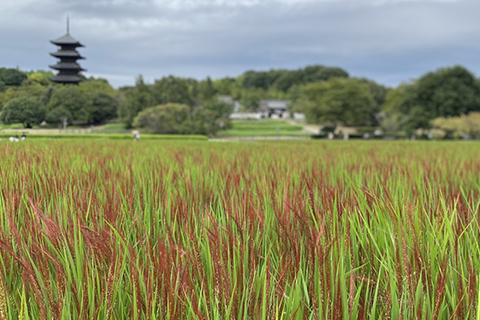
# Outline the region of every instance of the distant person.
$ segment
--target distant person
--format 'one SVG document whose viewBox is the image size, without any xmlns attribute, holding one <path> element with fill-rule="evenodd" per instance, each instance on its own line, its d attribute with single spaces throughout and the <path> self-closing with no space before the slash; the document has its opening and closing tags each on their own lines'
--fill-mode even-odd
<svg viewBox="0 0 480 320">
<path fill-rule="evenodd" d="M 135 133 L 134 136 L 134 141 L 136 141 L 140 140 L 140 134 L 139 133 Z"/>
<path fill-rule="evenodd" d="M 366 140 L 370 139 L 370 134 L 368 133 L 366 133 L 363 135 L 363 139 L 367 139 Z"/>
<path fill-rule="evenodd" d="M 9 141 L 12 142 L 14 141 L 14 137 L 12 136 L 10 136 Z"/>
<path fill-rule="evenodd" d="M 15 137 L 15 140 L 13 141 L 18 142 L 19 141 L 19 137 L 17 134 Z"/>
<path fill-rule="evenodd" d="M 23 133 L 21 137 L 22 142 L 23 141 L 26 140 L 27 137 L 25 133 Z"/>
</svg>

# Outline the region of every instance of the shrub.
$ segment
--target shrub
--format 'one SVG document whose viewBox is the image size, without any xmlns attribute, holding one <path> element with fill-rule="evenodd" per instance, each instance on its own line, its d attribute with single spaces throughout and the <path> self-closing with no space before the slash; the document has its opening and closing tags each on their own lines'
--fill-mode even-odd
<svg viewBox="0 0 480 320">
<path fill-rule="evenodd" d="M 10 100 L 3 110 L 1 116 L 2 122 L 6 124 L 21 123 L 27 128 L 31 127 L 32 125 L 39 124 L 45 119 L 46 111 L 45 107 L 38 99 L 30 97 L 24 97 L 22 98 L 17 98 Z"/>
<path fill-rule="evenodd" d="M 148 108 L 140 112 L 135 118 L 133 124 L 137 128 L 146 128 L 149 132 L 157 134 L 187 134 L 192 132 L 191 123 L 189 117 L 190 108 L 186 105 L 173 103 L 168 103 L 170 104 L 159 105 L 155 107 Z"/>
</svg>

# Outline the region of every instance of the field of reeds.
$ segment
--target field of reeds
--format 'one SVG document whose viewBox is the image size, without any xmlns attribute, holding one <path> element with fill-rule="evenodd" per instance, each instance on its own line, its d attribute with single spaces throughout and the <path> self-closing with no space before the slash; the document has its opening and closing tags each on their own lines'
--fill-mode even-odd
<svg viewBox="0 0 480 320">
<path fill-rule="evenodd" d="M 317 141 L 245 144 L 172 141 L 39 140 L 0 144 L 0 319 L 415 319 L 474 319 L 479 317 L 480 227 L 480 145 L 473 142 L 372 142 Z"/>
</svg>

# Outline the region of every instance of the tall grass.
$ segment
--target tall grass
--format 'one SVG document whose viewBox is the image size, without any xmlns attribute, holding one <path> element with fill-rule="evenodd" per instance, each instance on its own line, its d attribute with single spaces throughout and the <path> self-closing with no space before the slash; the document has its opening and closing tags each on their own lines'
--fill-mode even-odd
<svg viewBox="0 0 480 320">
<path fill-rule="evenodd" d="M 478 275 L 480 268 L 479 230 L 480 148 L 474 143 L 346 142 L 311 142 L 250 144 L 213 144 L 183 141 L 60 141 L 28 140 L 22 143 L 0 144 L 0 319 L 409 319 L 472 319 L 478 316 Z"/>
</svg>

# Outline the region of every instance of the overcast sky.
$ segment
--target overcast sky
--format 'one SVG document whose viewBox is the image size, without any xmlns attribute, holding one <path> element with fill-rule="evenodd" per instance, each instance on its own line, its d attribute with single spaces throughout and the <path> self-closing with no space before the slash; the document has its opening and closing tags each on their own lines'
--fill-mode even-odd
<svg viewBox="0 0 480 320">
<path fill-rule="evenodd" d="M 133 84 L 137 75 L 142 74 L 149 82 L 169 74 L 195 78 L 237 76 L 248 70 L 266 70 L 274 68 L 294 69 L 314 64 L 342 67 L 354 76 L 368 77 L 386 85 L 393 86 L 441 67 L 462 64 L 480 77 L 480 0 L 40 0 L 0 0 L 0 66 L 17 67 L 26 70 L 46 69 L 56 60 L 47 54 L 57 49 L 48 41 L 66 34 L 65 17 L 70 14 L 71 35 L 87 46 L 79 51 L 88 58 L 80 63 L 88 70 L 87 75 L 106 78 L 115 87 Z"/>
</svg>

